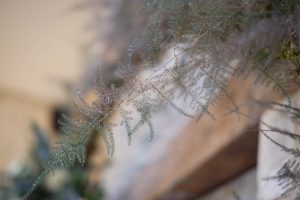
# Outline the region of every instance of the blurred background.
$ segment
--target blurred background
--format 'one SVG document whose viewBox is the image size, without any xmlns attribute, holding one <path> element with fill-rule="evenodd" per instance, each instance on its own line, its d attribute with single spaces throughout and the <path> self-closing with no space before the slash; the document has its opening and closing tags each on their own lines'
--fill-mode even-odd
<svg viewBox="0 0 300 200">
<path fill-rule="evenodd" d="M 50 148 L 55 142 L 60 134 L 58 122 L 62 114 L 73 116 L 78 114 L 71 101 L 76 97 L 76 89 L 83 91 L 88 102 L 93 100 L 94 96 L 89 91 L 98 67 L 102 68 L 101 75 L 107 81 L 112 80 L 113 68 L 128 52 L 129 45 L 136 36 L 142 33 L 146 18 L 140 11 L 144 1 L 134 0 L 115 0 L 111 1 L 91 0 L 0 0 L 0 152 L 0 199 L 20 199 L 31 186 L 42 170 Z M 69 170 L 59 170 L 49 175 L 41 186 L 31 195 L 30 199 L 155 199 L 197 199 L 201 200 L 230 199 L 254 200 L 257 192 L 256 177 L 259 121 L 240 120 L 231 115 L 214 123 L 206 116 L 198 124 L 172 110 L 167 109 L 153 118 L 156 134 L 152 143 L 147 140 L 147 130 L 142 130 L 134 137 L 132 145 L 128 147 L 125 131 L 120 127 L 114 131 L 116 142 L 116 151 L 113 157 L 108 157 L 102 139 L 95 136 L 88 147 L 88 163 L 83 166 L 79 165 Z M 254 95 L 263 98 L 267 95 L 260 85 L 253 85 L 251 77 L 247 80 L 233 79 L 229 86 L 235 97 L 240 101 Z M 222 102 L 212 108 L 217 116 L 223 114 L 229 102 Z M 258 120 L 264 110 L 250 110 L 245 112 L 254 112 Z M 244 134 L 246 130 L 251 130 L 251 134 Z M 265 161 L 267 154 L 260 160 Z"/>
<path fill-rule="evenodd" d="M 20 199 L 31 186 L 36 178 L 43 168 L 42 164 L 47 157 L 49 147 L 53 144 L 60 133 L 57 122 L 63 113 L 68 115 L 72 109 L 73 88 L 77 88 L 81 85 L 83 74 L 89 70 L 89 45 L 95 32 L 90 29 L 92 14 L 90 9 L 76 9 L 76 6 L 82 3 L 82 1 L 67 0 L 63 1 L 47 1 L 31 0 L 27 1 L 11 0 L 1 0 L 0 5 L 0 50 L 1 54 L 0 69 L 0 133 L 1 137 L 0 146 L 0 183 L 1 187 L 0 199 Z M 32 198 L 37 199 L 77 199 L 81 196 L 85 196 L 89 199 L 100 199 L 102 191 L 96 188 L 86 194 L 88 174 L 86 168 L 81 168 L 69 172 L 63 171 L 46 181 L 46 186 L 42 186 Z M 100 154 L 99 160 L 103 159 Z"/>
</svg>

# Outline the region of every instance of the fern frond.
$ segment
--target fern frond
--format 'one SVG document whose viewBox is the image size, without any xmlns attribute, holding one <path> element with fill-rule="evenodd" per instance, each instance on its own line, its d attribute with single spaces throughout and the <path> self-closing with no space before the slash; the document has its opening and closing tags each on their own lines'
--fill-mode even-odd
<svg viewBox="0 0 300 200">
<path fill-rule="evenodd" d="M 252 119 L 252 117 L 241 113 L 230 93 L 225 89 L 228 81 L 234 75 L 246 77 L 253 71 L 257 73 L 257 81 L 267 86 L 278 89 L 289 101 L 288 107 L 292 107 L 285 87 L 299 76 L 289 74 L 299 68 L 298 63 L 300 59 L 298 38 L 299 22 L 297 15 L 300 0 L 283 1 L 277 0 L 267 0 L 263 1 L 253 0 L 147 0 L 144 9 L 147 13 L 148 22 L 140 39 L 136 40 L 129 46 L 127 54 L 124 59 L 117 67 L 116 73 L 123 83 L 117 88 L 113 86 L 109 87 L 100 79 L 95 81 L 93 89 L 98 99 L 91 103 L 84 102 L 84 95 L 78 92 L 77 108 L 85 116 L 86 120 L 75 120 L 67 118 L 62 125 L 62 130 L 65 134 L 59 140 L 56 147 L 51 151 L 45 170 L 38 179 L 31 192 L 49 172 L 58 167 L 69 168 L 76 162 L 84 163 L 86 147 L 92 134 L 98 133 L 103 136 L 109 155 L 114 152 L 114 137 L 111 124 L 106 119 L 115 109 L 119 111 L 128 136 L 128 143 L 131 144 L 133 134 L 146 125 L 150 132 L 150 139 L 154 137 L 154 129 L 151 119 L 152 114 L 165 106 L 169 106 L 185 116 L 199 119 L 202 114 L 206 114 L 215 119 L 208 106 L 214 104 L 222 94 L 231 102 L 234 108 L 230 111 Z M 300 150 L 286 147 L 275 141 L 266 133 L 264 133 L 267 138 L 285 151 L 295 156 L 300 156 Z M 133 112 L 121 110 L 122 104 L 131 105 L 137 113 L 138 119 L 133 118 Z M 173 56 L 160 65 L 160 57 L 173 49 Z M 184 99 L 190 110 L 186 110 L 177 105 L 175 99 Z M 126 13 L 126 5 L 127 1 L 123 1 L 118 11 L 122 14 Z M 238 59 L 238 63 L 235 67 L 229 64 Z M 137 56 L 141 60 L 138 64 L 134 61 Z M 290 137 L 296 136 L 280 131 Z M 300 115 L 295 112 L 295 118 Z M 145 72 L 147 77 L 142 76 Z"/>
<path fill-rule="evenodd" d="M 85 121 L 76 120 L 65 117 L 65 121 L 63 123 L 62 121 L 64 134 L 60 137 L 54 148 L 50 151 L 49 156 L 45 164 L 44 162 L 45 168 L 41 175 L 37 179 L 33 185 L 30 191 L 28 191 L 24 198 L 26 198 L 39 186 L 44 178 L 51 172 L 58 168 L 68 168 L 72 167 L 75 163 L 77 161 L 83 165 L 86 159 L 86 147 L 93 133 L 93 128 L 91 124 Z"/>
</svg>

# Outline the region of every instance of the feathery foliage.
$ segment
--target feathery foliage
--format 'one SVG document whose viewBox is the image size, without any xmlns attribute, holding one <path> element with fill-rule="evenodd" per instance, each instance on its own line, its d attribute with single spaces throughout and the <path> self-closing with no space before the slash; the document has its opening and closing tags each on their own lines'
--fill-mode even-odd
<svg viewBox="0 0 300 200">
<path fill-rule="evenodd" d="M 228 79 L 233 76 L 239 76 L 246 77 L 253 72 L 257 74 L 257 81 L 269 87 L 275 88 L 288 98 L 287 86 L 298 78 L 300 69 L 300 31 L 300 0 L 294 0 L 147 0 L 142 9 L 146 14 L 147 23 L 145 27 L 140 27 L 141 33 L 130 46 L 124 57 L 123 61 L 112 70 L 115 74 L 117 86 L 106 87 L 104 81 L 96 81 L 94 89 L 97 95 L 98 99 L 90 105 L 85 102 L 83 95 L 79 95 L 78 110 L 85 115 L 85 119 L 79 120 L 68 119 L 62 126 L 65 133 L 52 151 L 44 172 L 48 173 L 57 167 L 71 167 L 77 159 L 82 164 L 85 160 L 85 148 L 92 134 L 101 134 L 104 138 L 109 153 L 112 154 L 114 149 L 114 143 L 112 127 L 108 119 L 111 113 L 119 112 L 123 120 L 121 124 L 126 128 L 130 145 L 133 135 L 143 126 L 148 126 L 151 140 L 154 133 L 154 128 L 151 122 L 151 116 L 163 107 L 169 106 L 187 117 L 198 119 L 205 113 L 215 120 L 214 114 L 209 111 L 209 107 L 221 96 L 229 99 L 232 103 L 233 107 L 237 107 L 229 91 L 225 90 Z M 116 15 L 124 14 L 129 5 L 124 4 L 136 1 L 125 0 Z M 179 107 L 176 103 L 177 99 L 182 99 L 189 105 L 188 109 Z M 161 57 L 171 52 L 173 53 L 172 57 L 160 66 Z M 131 117 L 132 112 L 138 113 L 140 118 L 137 122 Z M 134 110 L 126 110 L 122 105 L 127 105 Z"/>
</svg>

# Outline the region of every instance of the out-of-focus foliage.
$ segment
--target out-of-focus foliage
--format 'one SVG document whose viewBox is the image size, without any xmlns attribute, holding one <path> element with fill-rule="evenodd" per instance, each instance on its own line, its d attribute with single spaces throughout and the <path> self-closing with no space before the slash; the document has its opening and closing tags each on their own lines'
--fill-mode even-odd
<svg viewBox="0 0 300 200">
<path fill-rule="evenodd" d="M 55 168 L 56 176 L 49 174 L 45 175 L 46 183 L 37 185 L 38 190 L 36 190 L 28 196 L 28 199 L 35 200 L 41 199 L 54 200 L 79 199 L 83 197 L 92 200 L 98 200 L 103 197 L 103 193 L 101 189 L 98 185 L 92 185 L 88 183 L 87 176 L 87 168 L 80 167 L 75 163 L 72 164 L 76 165 L 68 171 L 61 168 Z M 49 156 L 50 150 L 49 143 L 40 127 L 35 124 L 31 125 L 36 138 L 36 145 L 32 150 L 31 159 L 28 163 L 21 166 L 15 171 L 5 175 L 5 173 L 1 178 L 0 199 L 19 199 L 31 189 L 34 182 L 36 182 L 36 176 L 40 174 L 43 170 L 43 166 Z"/>
<path fill-rule="evenodd" d="M 66 134 L 59 141 L 57 147 L 51 151 L 46 169 L 36 183 L 40 183 L 41 178 L 57 167 L 71 167 L 77 160 L 84 162 L 85 148 L 93 134 L 101 134 L 105 139 L 109 153 L 113 152 L 114 146 L 112 126 L 109 122 L 108 118 L 112 112 L 120 114 L 123 119 L 122 124 L 126 127 L 129 143 L 135 132 L 142 126 L 148 126 L 151 139 L 154 131 L 150 116 L 165 106 L 170 106 L 185 116 L 197 119 L 203 114 L 207 114 L 215 121 L 214 115 L 209 110 L 209 106 L 221 97 L 230 99 L 233 107 L 237 107 L 231 97 L 230 92 L 225 89 L 228 79 L 233 76 L 246 77 L 250 74 L 257 74 L 257 81 L 269 87 L 276 89 L 289 99 L 286 86 L 295 82 L 299 75 L 300 15 L 300 0 L 295 0 L 147 0 L 134 16 L 140 12 L 147 23 L 139 28 L 140 33 L 128 48 L 122 61 L 113 68 L 114 80 L 115 86 L 111 87 L 100 81 L 95 82 L 95 90 L 98 97 L 96 101 L 89 105 L 82 100 L 78 105 L 79 110 L 87 117 L 83 120 L 68 120 L 69 122 L 63 124 L 63 129 Z M 119 39 L 125 31 L 126 20 L 133 18 L 128 16 L 130 5 L 137 2 L 133 0 L 117 2 L 114 16 L 122 16 L 121 23 L 116 23 L 121 30 L 115 34 L 119 37 L 110 36 Z M 173 55 L 171 59 L 160 65 L 161 57 L 171 52 Z M 175 103 L 180 99 L 184 100 L 190 108 L 181 108 Z M 132 112 L 139 113 L 141 119 L 136 121 L 132 118 Z M 126 105 L 132 110 L 121 109 L 122 105 Z M 90 1 L 94 3 L 99 1 Z"/>
</svg>

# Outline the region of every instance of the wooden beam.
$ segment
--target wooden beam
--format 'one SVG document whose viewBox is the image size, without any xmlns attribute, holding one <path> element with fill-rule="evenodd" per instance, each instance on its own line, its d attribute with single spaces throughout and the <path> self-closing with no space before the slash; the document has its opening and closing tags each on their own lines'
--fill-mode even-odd
<svg viewBox="0 0 300 200">
<path fill-rule="evenodd" d="M 163 199 L 173 199 L 180 195 L 185 194 L 185 199 L 198 197 L 204 194 L 237 176 L 241 174 L 251 168 L 256 166 L 257 159 L 258 135 L 258 125 L 248 129 L 251 131 L 240 134 L 237 138 L 232 141 L 226 146 L 218 151 L 215 155 L 213 155 L 206 161 L 180 182 L 179 181 L 175 187 L 167 194 L 163 195 Z"/>
</svg>

